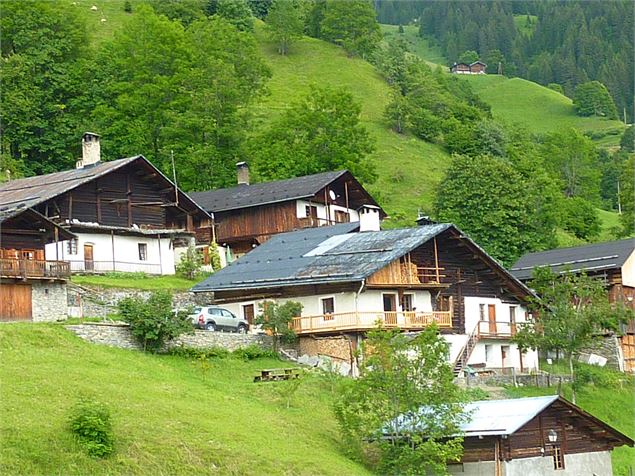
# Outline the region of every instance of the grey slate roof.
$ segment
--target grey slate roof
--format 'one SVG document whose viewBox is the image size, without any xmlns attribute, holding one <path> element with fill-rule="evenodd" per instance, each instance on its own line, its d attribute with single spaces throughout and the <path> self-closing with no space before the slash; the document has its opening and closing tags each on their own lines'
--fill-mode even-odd
<svg viewBox="0 0 635 476">
<path fill-rule="evenodd" d="M 328 185 L 348 172 L 345 170 L 340 171 L 328 172 L 283 180 L 245 185 L 239 185 L 235 187 L 201 192 L 189 192 L 190 197 L 208 212 L 215 212 L 226 211 L 260 205 L 275 203 L 290 200 L 311 197 Z"/>
<path fill-rule="evenodd" d="M 635 250 L 635 238 L 568 248 L 555 249 L 543 252 L 531 253 L 522 256 L 511 268 L 511 273 L 520 280 L 527 280 L 531 278 L 533 267 L 549 266 L 555 272 L 562 273 L 568 268 L 572 273 L 583 270 L 591 272 L 620 268 Z"/>
<path fill-rule="evenodd" d="M 212 291 L 293 286 L 311 284 L 360 281 L 452 226 L 448 224 L 437 224 L 412 228 L 356 233 L 359 223 L 346 223 L 332 226 L 312 228 L 277 235 L 220 271 L 216 272 L 205 281 L 194 286 L 193 291 Z"/>
</svg>

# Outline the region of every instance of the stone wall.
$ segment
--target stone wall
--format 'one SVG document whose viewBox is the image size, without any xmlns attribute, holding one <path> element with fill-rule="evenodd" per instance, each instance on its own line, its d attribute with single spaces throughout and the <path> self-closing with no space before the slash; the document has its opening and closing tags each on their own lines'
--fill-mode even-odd
<svg viewBox="0 0 635 476">
<path fill-rule="evenodd" d="M 623 370 L 623 365 L 622 350 L 617 336 L 613 335 L 607 335 L 582 351 L 581 353 L 582 360 L 590 354 L 598 355 L 607 359 L 606 367 L 616 370 Z"/>
<path fill-rule="evenodd" d="M 30 282 L 32 291 L 32 320 L 35 322 L 41 322 L 65 320 L 67 317 L 67 286 L 66 282 L 52 282 L 36 281 L 34 280 Z"/>
<path fill-rule="evenodd" d="M 132 289 L 108 288 L 89 286 L 70 285 L 69 294 L 69 315 L 76 317 L 93 317 L 104 318 L 116 313 L 117 309 L 117 304 L 122 298 L 138 296 L 145 298 L 150 297 L 151 291 L 143 291 Z M 199 304 L 208 304 L 212 302 L 212 297 L 207 293 L 198 293 L 196 294 L 185 291 L 173 293 L 173 306 L 176 308 L 183 308 Z"/>
<path fill-rule="evenodd" d="M 268 350 L 272 350 L 272 338 L 266 335 L 240 334 L 195 330 L 193 334 L 183 334 L 167 344 L 167 348 L 182 346 L 202 349 L 209 348 L 223 348 L 232 351 L 252 345 L 257 345 Z M 132 337 L 128 325 L 124 323 L 107 324 L 103 323 L 88 323 L 79 325 L 71 325 L 65 326 L 81 338 L 92 343 L 100 344 L 129 349 L 141 349 L 140 344 Z"/>
</svg>

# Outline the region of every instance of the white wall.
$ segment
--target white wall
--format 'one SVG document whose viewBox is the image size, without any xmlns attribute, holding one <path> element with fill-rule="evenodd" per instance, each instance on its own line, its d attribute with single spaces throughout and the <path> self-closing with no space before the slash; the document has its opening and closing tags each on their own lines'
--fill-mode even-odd
<svg viewBox="0 0 635 476">
<path fill-rule="evenodd" d="M 170 275 L 175 273 L 175 257 L 170 238 L 162 237 L 159 241 L 158 237 L 142 236 L 129 236 L 89 233 L 76 233 L 78 241 L 76 254 L 68 254 L 67 241 L 57 242 L 57 251 L 55 243 L 46 244 L 45 250 L 46 260 L 62 260 L 71 261 L 71 270 L 76 271 L 84 270 L 84 244 L 91 244 L 93 248 L 94 271 L 113 271 L 113 261 L 115 261 L 114 271 L 131 272 L 143 271 L 152 274 Z M 139 259 L 138 243 L 145 243 L 147 247 L 147 258 L 144 262 Z"/>
<path fill-rule="evenodd" d="M 510 328 L 503 323 L 509 323 L 510 319 L 510 307 L 516 307 L 515 318 L 516 323 L 526 322 L 527 314 L 526 308 L 516 303 L 506 303 L 497 298 L 487 298 L 466 296 L 464 299 L 465 309 L 465 330 L 468 335 L 474 330 L 480 318 L 480 304 L 485 304 L 485 309 L 484 320 L 488 322 L 488 305 L 492 304 L 495 305 L 496 313 L 497 326 L 500 331 L 508 332 Z M 485 324 L 482 330 L 488 326 Z"/>
<path fill-rule="evenodd" d="M 319 219 L 328 219 L 334 221 L 335 219 L 335 211 L 347 211 L 346 207 L 330 204 L 328 208 L 330 213 L 327 217 L 327 209 L 325 205 L 302 200 L 298 200 L 296 202 L 297 218 L 303 218 L 307 217 L 306 212 L 306 206 L 315 206 L 317 209 L 317 215 Z M 357 211 L 352 209 L 348 209 L 350 222 L 355 222 L 359 221 L 359 215 Z"/>
<path fill-rule="evenodd" d="M 624 286 L 635 287 L 635 252 L 634 250 L 621 268 L 622 279 L 622 283 Z"/>
<path fill-rule="evenodd" d="M 517 345 L 506 339 L 481 339 L 474 348 L 468 360 L 468 365 L 481 364 L 486 364 L 486 367 L 492 368 L 513 367 L 520 372 L 520 354 Z M 536 351 L 531 350 L 523 354 L 522 358 L 523 370 L 525 371 L 538 369 L 538 355 Z M 505 361 L 503 364 L 502 355 L 502 347 L 507 348 Z"/>
</svg>

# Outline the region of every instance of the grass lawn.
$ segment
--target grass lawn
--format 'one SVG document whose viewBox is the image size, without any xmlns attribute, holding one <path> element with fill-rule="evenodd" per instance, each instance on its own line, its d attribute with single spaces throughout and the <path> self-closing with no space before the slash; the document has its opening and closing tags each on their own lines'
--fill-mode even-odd
<svg viewBox="0 0 635 476">
<path fill-rule="evenodd" d="M 397 25 L 380 24 L 382 33 L 386 39 L 393 37 L 397 37 L 401 36 L 408 41 L 413 52 L 422 58 L 432 67 L 442 66 L 447 68 L 450 63 L 444 56 L 439 46 L 435 44 L 434 39 L 419 36 L 419 30 L 418 26 L 412 25 L 408 25 L 404 26 L 404 34 L 399 34 Z"/>
<path fill-rule="evenodd" d="M 253 111 L 263 126 L 277 116 L 289 105 L 307 93 L 311 84 L 345 88 L 362 104 L 361 121 L 376 140 L 376 151 L 371 155 L 379 175 L 378 182 L 367 187 L 392 217 L 385 224 L 412 224 L 419 208 L 426 208 L 431 205 L 436 187 L 440 181 L 449 161 L 449 156 L 442 148 L 407 135 L 400 135 L 391 131 L 383 118 L 383 112 L 389 101 L 390 88 L 372 65 L 358 58 L 349 58 L 341 48 L 322 41 L 306 37 L 291 46 L 289 55 L 283 56 L 277 54 L 274 46 L 267 40 L 261 23 L 257 23 L 256 33 L 263 54 L 272 69 L 273 75 L 269 83 L 270 95 L 253 107 Z"/>
<path fill-rule="evenodd" d="M 514 21 L 516 28 L 522 35 L 527 36 L 531 36 L 536 28 L 538 17 L 534 15 L 514 15 Z M 526 22 L 529 16 L 529 24 Z"/>
<path fill-rule="evenodd" d="M 103 287 L 128 288 L 144 290 L 165 290 L 184 291 L 189 289 L 204 278 L 197 280 L 191 280 L 174 275 L 156 276 L 147 275 L 143 273 L 112 273 L 104 275 L 73 275 L 71 281 L 76 284 L 81 285 L 87 285 Z"/>
<path fill-rule="evenodd" d="M 630 437 L 635 437 L 635 379 L 611 370 L 594 367 L 595 371 L 616 379 L 621 379 L 623 383 L 612 385 L 597 385 L 589 384 L 577 392 L 577 403 L 580 407 L 609 424 Z M 616 476 L 630 476 L 629 470 L 635 470 L 635 448 L 623 447 L 618 448 L 612 453 L 613 469 Z M 510 397 L 517 397 L 551 395 L 557 392 L 557 388 L 518 387 L 520 388 L 508 388 L 507 392 Z M 551 366 L 541 363 L 541 369 L 556 373 L 568 373 L 565 364 L 557 363 Z M 564 389 L 564 397 L 571 400 L 571 388 L 565 384 Z M 581 364 L 580 367 L 591 367 Z"/>
<path fill-rule="evenodd" d="M 245 362 L 234 358 L 212 360 L 205 371 L 201 365 L 183 357 L 150 355 L 86 343 L 57 324 L 3 324 L 0 328 L 0 382 L 0 473 L 39 475 L 138 475 L 203 475 L 365 475 L 367 471 L 344 456 L 330 407 L 331 395 L 326 384 L 311 376 L 300 386 L 289 409 L 280 399 L 273 384 L 253 384 L 252 378 L 256 369 L 289 366 L 274 359 L 264 359 Z M 83 395 L 95 398 L 110 406 L 116 438 L 116 453 L 109 458 L 98 460 L 85 456 L 67 430 L 67 417 L 70 407 Z"/>
</svg>

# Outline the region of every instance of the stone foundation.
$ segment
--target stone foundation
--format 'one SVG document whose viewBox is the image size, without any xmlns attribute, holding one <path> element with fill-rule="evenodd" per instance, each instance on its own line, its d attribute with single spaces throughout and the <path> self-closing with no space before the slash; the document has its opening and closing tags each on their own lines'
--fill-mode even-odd
<svg viewBox="0 0 635 476">
<path fill-rule="evenodd" d="M 193 334 L 183 334 L 167 344 L 167 348 L 182 346 L 201 349 L 212 348 L 221 348 L 232 351 L 252 345 L 256 345 L 268 350 L 272 350 L 272 338 L 266 335 L 240 334 L 195 330 Z M 79 325 L 68 325 L 67 328 L 86 341 L 93 343 L 128 349 L 142 350 L 142 346 L 132 337 L 128 325 L 124 323 L 107 324 L 99 323 L 88 323 Z"/>
<path fill-rule="evenodd" d="M 67 286 L 66 282 L 49 282 L 32 280 L 30 283 L 32 291 L 32 320 L 35 322 L 49 322 L 63 320 L 67 319 Z"/>
</svg>

